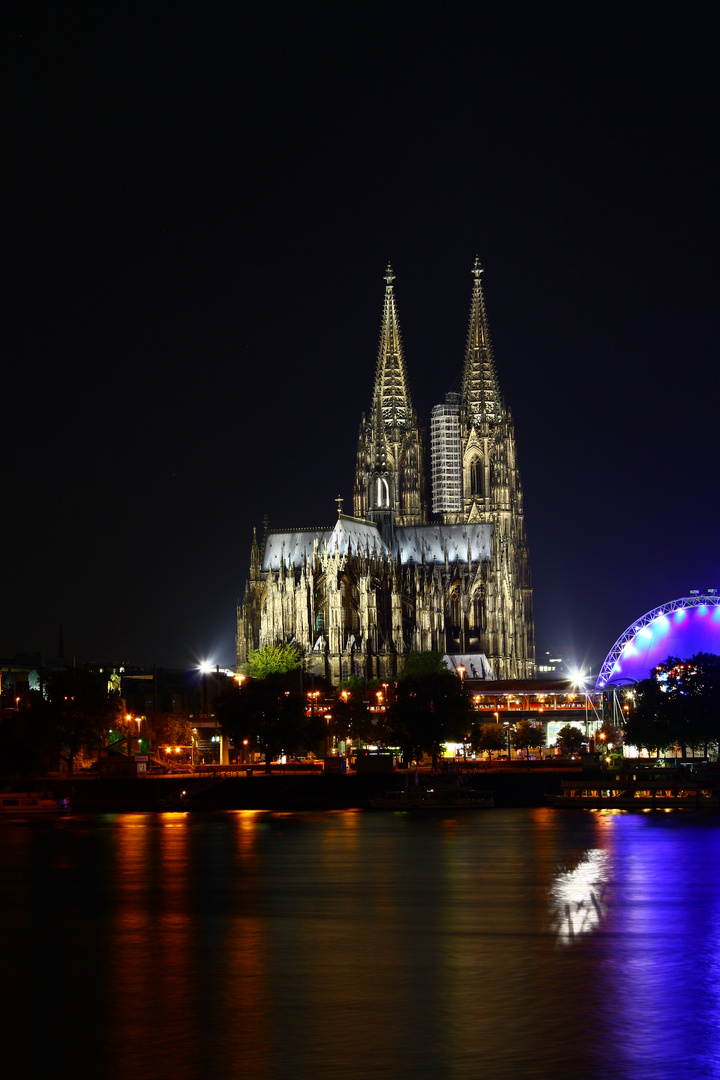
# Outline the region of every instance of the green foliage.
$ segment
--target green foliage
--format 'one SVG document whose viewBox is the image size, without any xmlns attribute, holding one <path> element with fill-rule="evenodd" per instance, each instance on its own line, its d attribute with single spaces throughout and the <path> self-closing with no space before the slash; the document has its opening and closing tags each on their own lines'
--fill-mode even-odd
<svg viewBox="0 0 720 1080">
<path fill-rule="evenodd" d="M 187 747 L 193 745 L 193 729 L 192 725 L 188 719 L 182 716 L 169 716 L 161 739 L 169 745 Z"/>
<path fill-rule="evenodd" d="M 366 680 L 352 674 L 348 679 L 339 684 L 338 691 L 345 690 L 358 700 L 369 697 L 373 700 L 377 691 L 383 691 L 383 683 L 381 679 L 376 676 Z M 315 685 L 317 688 L 318 683 L 325 683 L 326 680 L 320 680 L 315 675 Z M 332 692 L 333 688 L 328 685 L 328 693 Z"/>
<path fill-rule="evenodd" d="M 622 758 L 624 737 L 624 733 L 622 728 L 616 727 L 606 720 L 600 728 L 595 731 L 593 736 L 595 752 L 606 756 L 609 761 L 611 761 L 618 757 Z"/>
<path fill-rule="evenodd" d="M 261 649 L 250 652 L 245 667 L 247 676 L 257 679 L 264 679 L 271 675 L 284 673 L 298 669 L 301 664 L 300 655 L 295 645 L 277 645 L 275 646 L 267 646 Z"/>
<path fill-rule="evenodd" d="M 430 650 L 426 652 L 410 651 L 407 657 L 404 669 L 399 678 L 400 683 L 405 679 L 422 678 L 427 676 L 451 674 L 444 660 L 443 652 Z"/>
<path fill-rule="evenodd" d="M 524 719 L 517 722 L 515 729 L 511 734 L 512 745 L 518 750 L 527 750 L 539 748 L 545 745 L 545 732 L 542 723 L 535 723 L 529 720 Z"/>
<path fill-rule="evenodd" d="M 573 755 L 579 752 L 585 740 L 583 732 L 578 728 L 571 724 L 565 724 L 559 731 L 557 737 L 557 744 L 566 755 Z"/>
<path fill-rule="evenodd" d="M 470 729 L 471 713 L 467 697 L 464 693 L 460 679 L 442 663 L 442 655 L 438 653 L 411 653 L 404 674 L 398 678 L 386 717 L 387 738 L 392 744 L 400 746 L 405 756 L 420 756 L 423 752 L 432 755 L 434 769 L 446 741 L 461 741 Z"/>
<path fill-rule="evenodd" d="M 471 733 L 471 745 L 474 751 L 491 754 L 495 751 L 501 751 L 507 749 L 507 740 L 506 729 L 498 723 L 490 723 L 479 725 L 473 725 Z"/>
</svg>

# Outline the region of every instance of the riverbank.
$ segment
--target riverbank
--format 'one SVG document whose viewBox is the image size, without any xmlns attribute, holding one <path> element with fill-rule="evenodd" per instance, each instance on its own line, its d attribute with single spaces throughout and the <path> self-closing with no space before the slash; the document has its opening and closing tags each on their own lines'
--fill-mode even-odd
<svg viewBox="0 0 720 1080">
<path fill-rule="evenodd" d="M 149 812 L 165 810 L 269 810 L 282 811 L 307 810 L 369 809 L 371 798 L 383 795 L 389 789 L 414 783 L 414 773 L 397 773 L 392 775 L 322 774 L 281 775 L 257 773 L 251 776 L 228 776 L 198 777 L 191 774 L 176 776 L 136 778 L 54 778 L 46 784 L 58 795 L 68 799 L 74 812 Z M 546 805 L 545 795 L 559 793 L 561 780 L 581 770 L 559 770 L 525 771 L 491 770 L 462 777 L 464 783 L 475 790 L 492 796 L 497 807 L 530 807 Z M 448 783 L 448 777 L 436 777 L 437 784 Z M 423 783 L 433 783 L 430 775 L 421 777 Z"/>
</svg>

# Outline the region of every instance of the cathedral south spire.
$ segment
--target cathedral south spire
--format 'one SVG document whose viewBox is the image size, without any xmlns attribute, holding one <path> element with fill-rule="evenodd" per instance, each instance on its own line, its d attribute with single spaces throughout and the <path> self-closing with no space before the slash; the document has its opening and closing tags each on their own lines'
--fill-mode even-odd
<svg viewBox="0 0 720 1080">
<path fill-rule="evenodd" d="M 472 271 L 474 280 L 464 368 L 462 383 L 462 405 L 466 427 L 479 426 L 484 423 L 493 424 L 500 423 L 502 404 L 490 337 L 481 280 L 482 270 L 477 256 Z"/>
</svg>

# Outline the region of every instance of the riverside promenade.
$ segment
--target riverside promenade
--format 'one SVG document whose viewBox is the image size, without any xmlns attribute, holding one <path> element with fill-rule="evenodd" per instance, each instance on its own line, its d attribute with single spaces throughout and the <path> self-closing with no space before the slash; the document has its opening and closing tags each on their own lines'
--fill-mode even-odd
<svg viewBox="0 0 720 1080">
<path fill-rule="evenodd" d="M 304 810 L 369 809 L 371 798 L 415 782 L 415 769 L 377 775 L 299 772 L 238 774 L 237 770 L 218 770 L 212 774 L 184 774 L 158 777 L 126 778 L 69 777 L 49 779 L 47 783 L 58 795 L 68 798 L 73 812 L 144 812 L 182 810 Z M 579 765 L 532 767 L 519 763 L 464 772 L 458 769 L 434 777 L 427 771 L 419 775 L 420 782 L 428 786 L 458 783 L 480 792 L 491 794 L 497 807 L 530 807 L 546 805 L 545 795 L 559 793 L 561 781 L 576 775 L 591 775 Z"/>
</svg>

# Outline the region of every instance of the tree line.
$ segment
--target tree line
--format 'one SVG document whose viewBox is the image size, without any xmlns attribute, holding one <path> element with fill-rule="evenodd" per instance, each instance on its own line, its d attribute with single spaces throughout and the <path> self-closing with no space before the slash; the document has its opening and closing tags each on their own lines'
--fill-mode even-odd
<svg viewBox="0 0 720 1080">
<path fill-rule="evenodd" d="M 631 703 L 624 733 L 625 743 L 658 754 L 679 747 L 684 758 L 689 750 L 707 756 L 711 752 L 716 754 L 720 738 L 720 657 L 714 654 L 700 652 L 687 661 L 671 656 L 653 670 L 647 678 L 637 683 L 629 698 Z"/>
<path fill-rule="evenodd" d="M 458 676 L 446 667 L 441 652 L 410 653 L 404 670 L 391 685 L 351 679 L 337 691 L 319 679 L 303 684 L 300 657 L 292 647 L 284 646 L 251 654 L 244 680 L 233 681 L 214 704 L 222 732 L 233 743 L 236 753 L 260 754 L 268 764 L 281 754 L 325 756 L 332 746 L 371 744 L 397 748 L 408 762 L 429 755 L 435 767 L 447 743 L 461 743 L 471 754 L 489 754 L 540 751 L 546 742 L 544 724 L 524 719 L 512 725 L 479 722 Z M 42 692 L 32 693 L 30 707 L 6 713 L 0 722 L 0 772 L 6 776 L 50 771 L 62 761 L 69 772 L 102 747 L 125 744 L 136 733 L 124 717 L 118 693 L 108 693 L 107 677 L 92 668 L 72 668 L 51 673 Z M 700 652 L 688 661 L 670 657 L 635 687 L 624 729 L 624 742 L 654 754 L 679 746 L 682 752 L 716 753 L 720 738 L 720 656 Z M 147 717 L 143 743 L 134 748 L 146 752 L 157 747 L 162 737 L 174 743 L 192 741 L 190 721 L 181 717 L 164 718 L 162 731 Z M 586 735 L 571 723 L 560 730 L 557 743 L 566 755 L 581 750 Z M 370 710 L 367 699 L 375 700 L 381 694 L 383 709 Z"/>
</svg>

